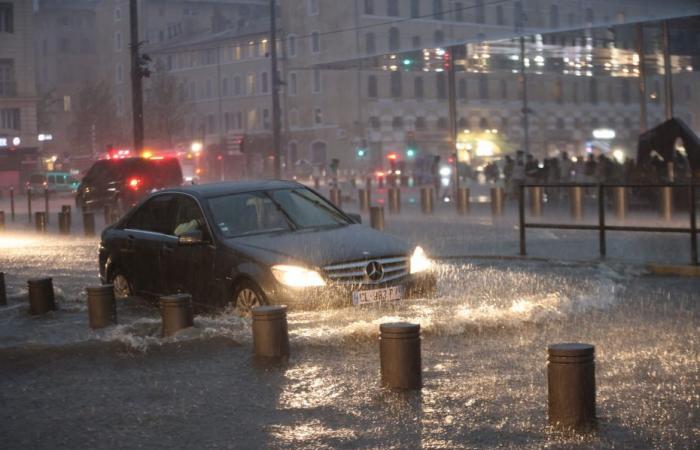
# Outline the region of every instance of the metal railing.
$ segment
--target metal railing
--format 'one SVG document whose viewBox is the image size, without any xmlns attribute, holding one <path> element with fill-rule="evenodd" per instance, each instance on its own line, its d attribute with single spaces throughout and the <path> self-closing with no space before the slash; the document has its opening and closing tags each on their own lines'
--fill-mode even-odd
<svg viewBox="0 0 700 450">
<path fill-rule="evenodd" d="M 599 238 L 599 254 L 602 259 L 606 256 L 606 231 L 647 232 L 672 233 L 687 233 L 690 237 L 690 248 L 691 264 L 698 265 L 696 203 L 695 191 L 700 185 L 696 183 L 684 184 L 605 184 L 583 183 L 557 184 L 526 183 L 520 186 L 518 193 L 520 255 L 526 256 L 526 228 L 545 229 L 580 230 L 597 231 Z M 689 227 L 672 227 L 617 225 L 606 225 L 606 210 L 605 197 L 606 189 L 613 188 L 665 188 L 678 189 L 685 188 L 688 192 Z M 557 223 L 527 222 L 525 218 L 525 191 L 528 188 L 597 188 L 598 224 L 567 224 Z"/>
</svg>

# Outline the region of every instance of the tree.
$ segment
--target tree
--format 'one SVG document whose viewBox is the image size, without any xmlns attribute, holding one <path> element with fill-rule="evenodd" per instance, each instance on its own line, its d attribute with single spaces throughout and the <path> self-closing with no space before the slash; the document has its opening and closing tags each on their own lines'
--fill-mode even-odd
<svg viewBox="0 0 700 450">
<path fill-rule="evenodd" d="M 71 143 L 83 153 L 88 153 L 92 151 L 100 151 L 108 145 L 119 145 L 123 143 L 125 134 L 122 120 L 117 115 L 117 110 L 113 94 L 107 83 L 102 81 L 88 84 L 81 89 L 78 94 L 78 100 L 75 108 L 73 121 L 70 128 Z"/>
<path fill-rule="evenodd" d="M 151 142 L 158 143 L 169 148 L 173 146 L 173 141 L 177 134 L 182 132 L 185 124 L 185 93 L 184 88 L 173 75 L 169 74 L 162 66 L 158 66 L 150 81 L 150 85 L 146 92 L 145 117 L 146 138 Z"/>
</svg>

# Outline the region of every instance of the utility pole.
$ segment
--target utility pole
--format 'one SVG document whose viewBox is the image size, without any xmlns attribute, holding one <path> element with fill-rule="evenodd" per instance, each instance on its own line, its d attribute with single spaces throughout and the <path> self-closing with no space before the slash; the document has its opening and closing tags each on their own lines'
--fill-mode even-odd
<svg viewBox="0 0 700 450">
<path fill-rule="evenodd" d="M 524 141 L 524 152 L 526 155 L 530 154 L 529 131 L 529 119 L 528 115 L 529 113 L 528 100 L 527 81 L 525 69 L 526 69 L 525 60 L 525 40 L 524 36 L 520 36 L 520 55 L 521 69 L 522 91 L 522 107 L 523 119 Z"/>
<path fill-rule="evenodd" d="M 665 116 L 666 120 L 672 119 L 674 111 L 674 103 L 672 81 L 672 67 L 670 58 L 669 43 L 669 33 L 668 20 L 664 20 L 662 23 L 662 37 L 663 55 L 664 67 L 665 107 Z"/>
<path fill-rule="evenodd" d="M 640 133 L 647 131 L 647 107 L 646 103 L 647 99 L 646 86 L 646 75 L 645 56 L 644 33 L 643 24 L 636 24 L 636 42 L 638 58 L 639 58 L 638 65 L 639 69 L 638 88 L 640 112 Z"/>
<path fill-rule="evenodd" d="M 280 128 L 280 107 L 278 87 L 279 87 L 278 70 L 276 32 L 276 0 L 270 0 L 270 37 L 271 77 L 272 109 L 272 126 L 273 136 L 274 160 L 274 178 L 278 179 L 282 179 L 281 168 Z"/>
<path fill-rule="evenodd" d="M 139 40 L 138 19 L 138 5 L 137 0 L 129 0 L 130 26 L 131 77 L 132 101 L 133 136 L 135 153 L 139 155 L 142 153 L 144 140 L 143 107 L 142 80 L 144 73 L 141 66 L 141 59 L 139 53 L 140 44 Z"/>
<path fill-rule="evenodd" d="M 454 190 L 455 198 L 460 187 L 459 168 L 459 154 L 457 148 L 457 134 L 458 136 L 457 123 L 456 92 L 456 73 L 455 62 L 456 54 L 455 50 L 458 46 L 453 46 L 448 49 L 449 60 L 448 71 L 448 112 L 449 116 L 450 144 L 451 155 L 454 154 Z"/>
</svg>

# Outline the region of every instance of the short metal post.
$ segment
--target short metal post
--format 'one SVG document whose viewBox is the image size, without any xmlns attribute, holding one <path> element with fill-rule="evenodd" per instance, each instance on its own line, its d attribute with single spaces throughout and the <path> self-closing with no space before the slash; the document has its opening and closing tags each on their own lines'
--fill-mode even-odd
<svg viewBox="0 0 700 450">
<path fill-rule="evenodd" d="M 32 222 L 32 192 L 31 187 L 27 187 L 27 195 L 28 215 L 28 221 L 30 225 Z"/>
<path fill-rule="evenodd" d="M 616 218 L 621 220 L 626 218 L 627 208 L 627 202 L 626 187 L 618 186 L 613 188 L 615 214 Z"/>
<path fill-rule="evenodd" d="M 336 188 L 331 188 L 330 191 L 330 197 L 331 203 L 332 203 L 339 208 L 343 207 L 342 206 L 341 193 L 340 189 Z"/>
<path fill-rule="evenodd" d="M 698 266 L 697 233 L 696 204 L 696 197 L 695 195 L 696 185 L 691 182 L 689 186 L 689 200 L 690 226 L 691 248 L 691 264 Z"/>
<path fill-rule="evenodd" d="M 526 255 L 526 239 L 525 216 L 525 201 L 524 186 L 520 185 L 518 188 L 518 212 L 519 218 L 520 252 L 521 257 Z"/>
<path fill-rule="evenodd" d="M 660 215 L 664 220 L 669 221 L 672 219 L 673 209 L 673 188 L 669 186 L 665 186 L 660 188 Z"/>
<path fill-rule="evenodd" d="M 58 220 L 59 234 L 65 235 L 69 235 L 71 226 L 70 221 L 70 213 L 66 212 L 58 212 Z"/>
<path fill-rule="evenodd" d="M 162 320 L 162 336 L 166 337 L 170 336 L 183 329 L 193 326 L 191 303 L 191 296 L 188 294 L 176 294 L 160 297 L 160 309 Z"/>
<path fill-rule="evenodd" d="M 252 321 L 254 355 L 261 357 L 281 357 L 289 355 L 289 344 L 288 329 L 286 313 L 286 306 L 259 306 L 252 309 Z"/>
<path fill-rule="evenodd" d="M 68 227 L 70 230 L 70 228 L 72 224 L 72 209 L 71 205 L 62 205 L 61 210 L 62 212 L 67 213 L 67 219 Z"/>
<path fill-rule="evenodd" d="M 583 187 L 579 186 L 572 186 L 570 192 L 570 210 L 572 219 L 577 220 L 581 220 L 583 217 Z"/>
<path fill-rule="evenodd" d="M 606 256 L 606 236 L 605 213 L 605 194 L 604 187 L 601 183 L 598 186 L 598 204 L 599 226 L 599 249 L 600 257 L 602 258 Z"/>
<path fill-rule="evenodd" d="M 469 213 L 470 209 L 470 204 L 469 199 L 470 193 L 469 188 L 461 187 L 457 189 L 457 212 L 461 215 L 465 215 Z"/>
<path fill-rule="evenodd" d="M 359 208 L 361 212 L 363 212 L 368 211 L 370 203 L 370 200 L 369 191 L 365 189 L 359 189 L 358 192 Z"/>
<path fill-rule="evenodd" d="M 540 217 L 542 213 L 542 204 L 543 200 L 542 189 L 540 186 L 532 186 L 529 188 L 530 212 L 533 217 Z"/>
<path fill-rule="evenodd" d="M 375 229 L 382 231 L 384 230 L 384 208 L 380 206 L 370 206 L 370 226 Z"/>
<path fill-rule="evenodd" d="M 548 348 L 548 362 L 547 366 L 548 388 L 548 415 L 550 425 L 564 429 L 572 429 L 580 431 L 585 431 L 594 427 L 596 422 L 596 400 L 594 346 L 580 343 L 551 344 Z"/>
<path fill-rule="evenodd" d="M 46 233 L 47 230 L 46 215 L 44 212 L 36 212 L 35 215 L 35 228 L 38 233 Z"/>
<path fill-rule="evenodd" d="M 5 213 L 4 211 L 0 211 L 0 231 L 4 231 L 5 229 Z"/>
<path fill-rule="evenodd" d="M 320 178 L 318 177 L 314 177 L 314 189 L 318 190 L 320 187 Z"/>
<path fill-rule="evenodd" d="M 3 306 L 7 305 L 7 298 L 6 291 L 5 276 L 4 272 L 0 272 L 0 306 Z"/>
<path fill-rule="evenodd" d="M 498 187 L 490 188 L 491 198 L 491 208 L 492 216 L 503 216 L 504 197 L 504 193 L 502 188 Z"/>
<path fill-rule="evenodd" d="M 422 385 L 421 352 L 420 325 L 402 322 L 397 323 L 384 323 L 380 325 L 380 354 L 381 384 L 389 388 L 408 389 L 420 389 Z"/>
<path fill-rule="evenodd" d="M 90 212 L 83 212 L 83 221 L 84 235 L 87 237 L 91 237 L 95 235 L 95 220 L 94 213 Z"/>
<path fill-rule="evenodd" d="M 117 315 L 116 304 L 114 294 L 114 286 L 111 284 L 90 287 L 86 287 L 89 319 L 90 328 L 94 329 L 103 328 L 117 323 Z"/>
<path fill-rule="evenodd" d="M 433 192 L 432 188 L 422 187 L 420 191 L 421 199 L 421 207 L 423 214 L 429 215 L 433 213 Z"/>
<path fill-rule="evenodd" d="M 50 194 L 48 188 L 44 188 L 44 196 L 45 206 L 46 222 L 48 225 L 49 221 L 49 198 Z"/>
<path fill-rule="evenodd" d="M 387 191 L 389 210 L 389 214 L 399 214 L 401 206 L 400 205 L 400 189 L 395 187 L 387 189 Z"/>
<path fill-rule="evenodd" d="M 40 279 L 28 279 L 29 315 L 40 315 L 56 309 L 54 293 L 52 282 L 52 278 L 44 278 Z"/>
<path fill-rule="evenodd" d="M 10 200 L 11 216 L 11 220 L 14 224 L 15 218 L 15 203 L 14 188 L 12 185 L 10 188 Z"/>
</svg>

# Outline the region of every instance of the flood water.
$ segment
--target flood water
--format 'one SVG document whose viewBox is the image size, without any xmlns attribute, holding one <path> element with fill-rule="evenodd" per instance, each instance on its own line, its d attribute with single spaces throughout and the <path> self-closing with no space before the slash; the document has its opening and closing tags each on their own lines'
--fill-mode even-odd
<svg viewBox="0 0 700 450">
<path fill-rule="evenodd" d="M 118 305 L 118 326 L 95 332 L 88 329 L 84 287 L 97 281 L 96 239 L 42 237 L 14 233 L 0 236 L 0 270 L 7 272 L 9 305 L 0 309 L 0 430 L 4 448 L 358 448 L 473 448 L 478 447 L 549 448 L 695 448 L 700 440 L 700 287 L 696 279 L 653 278 L 634 266 L 614 264 L 569 264 L 526 261 L 446 260 L 436 263 L 439 285 L 437 298 L 408 301 L 391 306 L 289 313 L 291 356 L 285 363 L 269 364 L 252 359 L 250 322 L 227 313 L 196 317 L 194 328 L 162 340 L 158 311 L 135 297 Z M 599 429 L 590 435 L 562 435 L 546 427 L 546 345 L 570 340 L 595 344 Z M 418 393 L 393 392 L 379 386 L 378 324 L 399 319 L 421 323 L 424 388 Z M 26 278 L 52 275 L 60 310 L 39 318 L 26 315 Z"/>
</svg>

